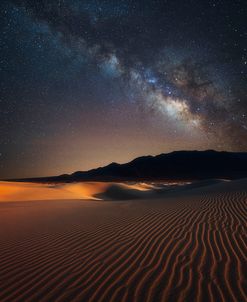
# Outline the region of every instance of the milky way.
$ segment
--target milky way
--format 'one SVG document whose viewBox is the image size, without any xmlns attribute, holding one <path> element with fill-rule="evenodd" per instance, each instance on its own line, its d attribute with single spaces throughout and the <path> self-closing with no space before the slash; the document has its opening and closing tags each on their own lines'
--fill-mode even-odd
<svg viewBox="0 0 247 302">
<path fill-rule="evenodd" d="M 209 149 L 247 151 L 247 90 L 247 34 L 245 20 L 246 12 L 244 1 L 172 1 L 116 1 L 13 1 L 1 3 L 1 23 L 3 30 L 1 36 L 1 78 L 1 156 L 2 177 L 44 175 L 89 168 L 112 161 L 125 161 L 139 155 L 160 153 L 180 149 Z"/>
</svg>

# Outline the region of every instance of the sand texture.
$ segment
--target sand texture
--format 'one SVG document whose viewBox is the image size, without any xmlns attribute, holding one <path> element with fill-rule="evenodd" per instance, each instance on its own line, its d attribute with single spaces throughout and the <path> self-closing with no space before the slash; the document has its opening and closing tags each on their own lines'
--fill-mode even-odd
<svg viewBox="0 0 247 302">
<path fill-rule="evenodd" d="M 147 198 L 121 201 L 83 200 L 67 200 L 0 202 L 0 301 L 135 301 L 189 301 L 234 301 L 238 302 L 247 301 L 247 242 L 246 238 L 247 190 L 247 179 L 232 182 L 208 183 L 203 186 L 195 185 L 182 190 L 165 193 L 157 198 Z"/>
</svg>

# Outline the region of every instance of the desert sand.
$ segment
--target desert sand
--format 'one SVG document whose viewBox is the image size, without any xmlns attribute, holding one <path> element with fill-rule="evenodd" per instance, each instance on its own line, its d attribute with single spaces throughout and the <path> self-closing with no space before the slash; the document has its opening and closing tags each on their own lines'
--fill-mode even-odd
<svg viewBox="0 0 247 302">
<path fill-rule="evenodd" d="M 228 182 L 222 181 L 200 182 L 170 190 L 151 184 L 122 184 L 96 183 L 55 185 L 0 183 L 0 270 L 0 301 L 182 301 L 247 301 L 247 242 L 246 237 L 247 179 Z"/>
</svg>

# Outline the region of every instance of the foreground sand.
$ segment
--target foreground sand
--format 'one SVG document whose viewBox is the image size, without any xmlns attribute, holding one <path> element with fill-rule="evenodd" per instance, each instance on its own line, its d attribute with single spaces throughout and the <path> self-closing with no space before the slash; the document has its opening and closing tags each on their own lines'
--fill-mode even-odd
<svg viewBox="0 0 247 302">
<path fill-rule="evenodd" d="M 246 267 L 247 243 L 246 237 L 247 181 L 241 180 L 228 183 L 211 185 L 167 194 L 158 199 L 123 201 L 101 201 L 71 200 L 15 202 L 5 202 L 0 204 L 0 301 L 182 301 L 247 301 Z"/>
</svg>

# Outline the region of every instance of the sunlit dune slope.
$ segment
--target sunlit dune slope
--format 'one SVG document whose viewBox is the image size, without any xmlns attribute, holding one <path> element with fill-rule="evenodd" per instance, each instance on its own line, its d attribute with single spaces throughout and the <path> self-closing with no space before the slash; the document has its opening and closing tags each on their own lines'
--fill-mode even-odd
<svg viewBox="0 0 247 302">
<path fill-rule="evenodd" d="M 109 182 L 87 182 L 79 183 L 57 184 L 26 183 L 22 182 L 0 182 L 0 201 L 19 201 L 42 200 L 69 199 L 89 199 L 93 200 L 104 199 L 117 199 L 138 198 L 144 196 L 143 192 L 151 192 L 154 187 L 153 185 L 144 183 L 136 184 L 111 183 Z"/>
</svg>

